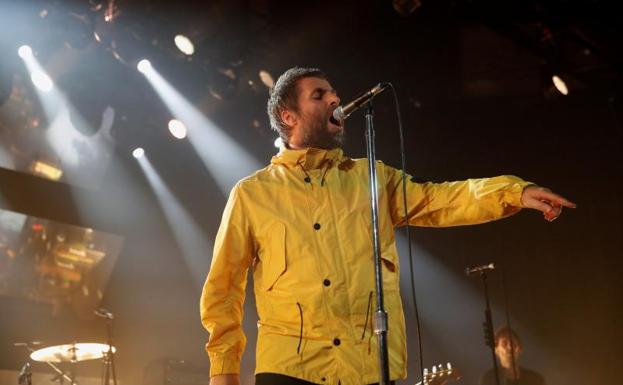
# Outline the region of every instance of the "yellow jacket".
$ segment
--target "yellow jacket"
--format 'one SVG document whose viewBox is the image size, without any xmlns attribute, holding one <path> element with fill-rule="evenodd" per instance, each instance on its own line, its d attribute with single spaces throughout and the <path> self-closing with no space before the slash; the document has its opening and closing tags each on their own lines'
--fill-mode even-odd
<svg viewBox="0 0 623 385">
<path fill-rule="evenodd" d="M 343 155 L 342 150 L 284 150 L 273 158 L 270 165 L 239 182 L 231 192 L 216 239 L 211 267 L 201 296 L 201 319 L 210 335 L 206 348 L 211 362 L 211 375 L 239 373 L 240 361 L 246 342 L 241 324 L 248 267 L 253 267 L 253 281 L 259 318 L 255 373 L 269 372 L 283 374 L 319 384 L 357 385 L 378 382 L 377 343 L 372 331 L 372 317 L 375 307 L 374 272 L 370 218 L 367 159 L 353 160 Z M 407 181 L 409 224 L 417 226 L 449 226 L 481 223 L 508 216 L 520 210 L 520 196 L 527 183 L 513 176 L 432 184 Z M 404 225 L 401 172 L 378 161 L 379 212 L 385 303 L 388 314 L 390 376 L 392 380 L 406 377 L 406 345 L 405 324 L 399 289 L 399 266 L 393 228 Z"/>
</svg>

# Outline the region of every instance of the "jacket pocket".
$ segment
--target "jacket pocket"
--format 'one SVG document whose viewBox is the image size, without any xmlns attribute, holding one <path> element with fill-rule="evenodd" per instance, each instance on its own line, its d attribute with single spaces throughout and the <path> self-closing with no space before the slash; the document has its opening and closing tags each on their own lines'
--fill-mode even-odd
<svg viewBox="0 0 623 385">
<path fill-rule="evenodd" d="M 270 227 L 268 240 L 267 253 L 264 259 L 263 264 L 262 280 L 264 290 L 268 291 L 272 290 L 280 278 L 285 272 L 287 268 L 286 259 L 286 248 L 285 241 L 286 233 L 285 224 L 278 222 Z"/>
<path fill-rule="evenodd" d="M 385 247 L 382 244 L 381 249 L 382 272 L 383 280 L 383 287 L 384 291 L 393 290 L 398 290 L 398 283 L 399 267 L 397 254 L 393 245 Z M 372 258 L 371 261 L 373 261 L 374 253 L 374 246 L 371 231 L 371 225 L 370 221 L 364 218 L 363 214 L 357 214 L 363 230 L 367 234 L 364 238 L 364 241 L 367 241 L 369 245 L 369 252 Z M 380 228 L 381 238 L 383 234 Z"/>
<path fill-rule="evenodd" d="M 381 257 L 382 262 L 383 288 L 385 292 L 391 290 L 393 291 L 398 290 L 398 281 L 399 271 L 398 267 L 397 256 L 390 252 L 385 252 Z"/>
</svg>

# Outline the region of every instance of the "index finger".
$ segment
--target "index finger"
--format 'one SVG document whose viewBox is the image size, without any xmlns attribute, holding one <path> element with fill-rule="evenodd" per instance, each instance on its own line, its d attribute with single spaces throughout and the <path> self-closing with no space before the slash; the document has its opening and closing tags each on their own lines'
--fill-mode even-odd
<svg viewBox="0 0 623 385">
<path fill-rule="evenodd" d="M 542 190 L 542 193 L 543 197 L 547 199 L 553 203 L 556 203 L 562 206 L 570 208 L 576 208 L 577 206 L 576 204 L 557 194 L 549 191 L 546 191 Z"/>
</svg>

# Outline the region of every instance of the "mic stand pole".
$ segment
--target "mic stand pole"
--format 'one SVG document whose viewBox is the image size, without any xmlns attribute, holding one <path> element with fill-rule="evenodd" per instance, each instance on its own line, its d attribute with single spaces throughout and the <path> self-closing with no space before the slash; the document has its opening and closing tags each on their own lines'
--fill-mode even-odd
<svg viewBox="0 0 623 385">
<path fill-rule="evenodd" d="M 104 354 L 105 376 L 104 385 L 110 385 L 110 380 L 111 374 L 112 372 L 112 381 L 114 385 L 117 385 L 116 373 L 114 361 L 113 343 L 112 339 L 113 331 L 113 318 L 106 318 L 107 332 L 107 338 L 108 350 Z"/>
<path fill-rule="evenodd" d="M 379 385 L 389 385 L 390 378 L 389 373 L 388 346 L 387 340 L 388 324 L 387 314 L 384 307 L 381 253 L 379 231 L 378 206 L 378 194 L 376 170 L 376 161 L 374 137 L 373 114 L 373 109 L 370 100 L 366 105 L 365 109 L 367 153 L 369 177 L 369 182 L 373 239 L 375 270 L 376 310 L 374 320 L 374 331 L 377 336 L 380 376 Z"/>
<path fill-rule="evenodd" d="M 493 332 L 493 324 L 491 312 L 489 295 L 487 281 L 487 276 L 484 270 L 480 272 L 480 276 L 482 280 L 484 292 L 486 306 L 485 311 L 485 322 L 483 323 L 485 336 L 485 344 L 490 347 L 492 357 L 493 369 L 496 381 L 496 385 L 500 385 L 498 364 L 495 353 L 495 344 Z"/>
</svg>

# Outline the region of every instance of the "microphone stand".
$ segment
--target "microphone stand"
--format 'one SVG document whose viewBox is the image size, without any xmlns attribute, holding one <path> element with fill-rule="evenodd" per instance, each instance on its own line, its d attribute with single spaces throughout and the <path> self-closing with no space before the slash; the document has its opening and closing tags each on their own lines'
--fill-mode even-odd
<svg viewBox="0 0 623 385">
<path fill-rule="evenodd" d="M 375 268 L 376 310 L 374 320 L 374 331 L 377 336 L 378 346 L 379 365 L 380 369 L 379 376 L 380 378 L 379 385 L 389 385 L 390 379 L 389 372 L 388 343 L 387 339 L 388 325 L 387 313 L 384 306 L 381 252 L 379 230 L 378 207 L 378 195 L 376 169 L 376 161 L 374 137 L 373 112 L 371 101 L 367 101 L 365 109 L 366 131 L 367 157 L 368 163 L 371 213 Z"/>
<path fill-rule="evenodd" d="M 484 292 L 486 307 L 484 312 L 485 314 L 485 320 L 483 324 L 485 336 L 485 344 L 490 347 L 492 359 L 493 367 L 494 374 L 497 385 L 500 385 L 498 364 L 495 353 L 495 344 L 493 332 L 493 323 L 492 319 L 489 295 L 487 281 L 486 270 L 480 271 L 480 276 L 482 280 Z"/>
<path fill-rule="evenodd" d="M 111 378 L 112 373 L 112 384 L 117 385 L 116 373 L 114 361 L 113 344 L 112 338 L 113 332 L 113 317 L 106 317 L 107 333 L 107 338 L 108 350 L 104 354 L 105 375 L 104 384 L 109 385 Z"/>
</svg>

